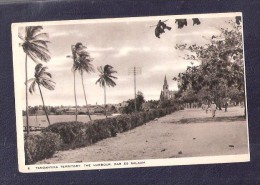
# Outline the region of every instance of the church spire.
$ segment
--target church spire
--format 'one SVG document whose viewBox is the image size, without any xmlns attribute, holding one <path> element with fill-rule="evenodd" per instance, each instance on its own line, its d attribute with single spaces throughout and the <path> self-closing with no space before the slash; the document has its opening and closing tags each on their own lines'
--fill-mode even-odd
<svg viewBox="0 0 260 185">
<path fill-rule="evenodd" d="M 165 76 L 163 88 L 163 90 L 168 90 L 168 85 L 166 77 L 166 74 Z"/>
<path fill-rule="evenodd" d="M 164 85 L 168 85 L 167 82 L 166 76 L 165 74 Z"/>
</svg>

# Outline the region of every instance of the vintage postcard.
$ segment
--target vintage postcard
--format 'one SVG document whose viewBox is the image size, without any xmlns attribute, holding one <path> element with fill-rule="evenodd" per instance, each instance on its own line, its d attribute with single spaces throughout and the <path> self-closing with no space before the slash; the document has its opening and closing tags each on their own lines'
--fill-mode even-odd
<svg viewBox="0 0 260 185">
<path fill-rule="evenodd" d="M 85 170 L 163 166 L 242 162 L 250 162 L 246 97 L 244 45 L 243 44 L 243 22 L 242 13 L 234 12 L 232 13 L 177 15 L 125 18 L 15 23 L 12 24 L 12 38 L 18 153 L 19 170 L 26 173 L 39 172 Z"/>
</svg>

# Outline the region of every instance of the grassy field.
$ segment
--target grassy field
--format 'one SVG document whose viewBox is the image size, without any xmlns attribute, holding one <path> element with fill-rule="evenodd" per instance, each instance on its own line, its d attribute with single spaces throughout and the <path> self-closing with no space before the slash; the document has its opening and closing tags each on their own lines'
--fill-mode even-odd
<svg viewBox="0 0 260 185">
<path fill-rule="evenodd" d="M 40 115 L 39 117 L 38 115 L 36 119 L 36 116 L 29 116 L 29 124 L 30 126 L 39 127 L 46 127 L 48 126 L 48 122 L 46 116 L 44 115 Z M 64 122 L 75 121 L 75 115 L 49 115 L 49 117 L 51 124 L 59 122 Z M 78 115 L 78 121 L 81 122 L 88 122 L 89 120 L 89 119 L 88 115 Z M 103 119 L 105 118 L 105 115 L 91 115 L 92 120 Z M 23 125 L 26 126 L 26 118 L 24 115 L 23 120 Z"/>
</svg>

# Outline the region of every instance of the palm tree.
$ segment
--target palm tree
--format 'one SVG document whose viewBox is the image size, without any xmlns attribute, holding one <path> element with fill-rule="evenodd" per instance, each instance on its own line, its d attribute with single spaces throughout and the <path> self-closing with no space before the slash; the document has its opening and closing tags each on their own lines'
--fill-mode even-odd
<svg viewBox="0 0 260 185">
<path fill-rule="evenodd" d="M 103 69 L 103 66 L 98 67 L 97 70 L 98 70 L 100 74 L 99 73 L 99 78 L 96 82 L 96 85 L 98 82 L 103 89 L 104 87 L 104 99 L 105 113 L 107 119 L 106 102 L 106 86 L 111 87 L 112 87 L 116 86 L 116 84 L 113 80 L 113 79 L 117 79 L 118 78 L 112 75 L 113 73 L 117 73 L 117 71 L 113 70 L 113 67 L 109 65 L 105 65 Z"/>
<path fill-rule="evenodd" d="M 86 95 L 84 83 L 84 72 L 85 72 L 89 73 L 94 72 L 94 68 L 91 62 L 93 60 L 90 56 L 88 52 L 86 50 L 87 47 L 82 45 L 82 43 L 77 43 L 74 48 L 75 51 L 74 52 L 73 57 L 74 61 L 72 69 L 74 73 L 74 82 L 75 80 L 75 72 L 78 71 L 80 72 L 81 78 L 84 95 L 86 106 L 88 106 L 87 104 L 87 100 Z M 89 119 L 91 120 L 91 118 L 90 113 L 88 108 L 87 107 Z M 75 83 L 74 84 L 75 86 Z M 75 88 L 74 89 L 75 91 Z"/>
<path fill-rule="evenodd" d="M 78 56 L 77 54 L 75 45 L 73 45 L 71 46 L 72 56 L 68 56 L 66 57 L 71 58 L 73 59 L 73 67 L 72 67 L 74 82 L 74 92 L 75 108 L 76 108 L 75 115 L 75 120 L 77 123 L 77 118 L 78 114 L 77 105 L 76 88 L 76 70 L 74 70 L 75 67 L 74 66 L 77 65 L 78 61 Z"/>
<path fill-rule="evenodd" d="M 54 80 L 53 82 L 52 80 L 52 76 L 49 72 L 45 71 L 47 70 L 47 67 L 43 67 L 43 65 L 41 64 L 37 64 L 35 68 L 35 71 L 34 78 L 29 79 L 27 82 L 27 83 L 31 83 L 30 88 L 29 86 L 29 91 L 32 95 L 33 92 L 35 92 L 35 87 L 37 84 L 40 93 L 43 105 L 43 108 L 47 119 L 50 126 L 50 121 L 48 116 L 44 101 L 41 89 L 41 86 L 49 90 L 54 90 L 55 84 Z"/>
<path fill-rule="evenodd" d="M 27 62 L 28 57 L 32 59 L 32 60 L 37 63 L 40 61 L 48 62 L 50 59 L 49 51 L 47 45 L 49 41 L 45 39 L 48 37 L 48 34 L 40 31 L 44 28 L 41 26 L 27 26 L 29 27 L 25 27 L 25 31 L 24 35 L 20 34 L 17 36 L 23 41 L 20 45 L 25 53 L 25 80 L 27 82 L 28 79 L 27 74 L 28 76 L 27 69 Z M 29 134 L 29 123 L 28 116 L 29 118 L 28 109 L 28 85 L 25 82 L 26 90 L 25 88 L 26 94 L 26 120 L 27 134 Z"/>
</svg>

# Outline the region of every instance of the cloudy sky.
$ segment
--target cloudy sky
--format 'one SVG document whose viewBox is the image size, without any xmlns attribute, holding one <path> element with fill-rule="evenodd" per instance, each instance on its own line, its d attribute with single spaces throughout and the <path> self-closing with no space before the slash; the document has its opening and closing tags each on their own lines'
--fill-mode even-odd
<svg viewBox="0 0 260 185">
<path fill-rule="evenodd" d="M 96 68 L 99 66 L 108 64 L 113 66 L 117 73 L 116 87 L 112 88 L 107 88 L 107 103 L 118 103 L 133 98 L 134 96 L 133 76 L 128 76 L 128 69 L 134 66 L 142 68 L 142 73 L 137 78 L 137 89 L 143 93 L 146 100 L 158 100 L 163 86 L 164 76 L 166 75 L 170 90 L 177 90 L 177 84 L 171 79 L 180 72 L 184 71 L 190 62 L 182 59 L 185 53 L 182 51 L 175 50 L 174 45 L 182 43 L 204 45 L 210 41 L 202 37 L 210 38 L 212 35 L 220 33 L 219 27 L 227 27 L 225 21 L 234 19 L 233 16 L 228 18 L 200 18 L 201 25 L 192 26 L 192 20 L 188 19 L 188 25 L 182 29 L 178 29 L 174 19 L 170 19 L 166 22 L 168 26 L 173 27 L 171 31 L 166 30 L 159 40 L 154 34 L 155 27 L 149 27 L 157 24 L 157 20 L 151 19 L 140 21 L 129 21 L 125 18 L 118 22 L 89 23 L 68 25 L 44 25 L 43 31 L 48 33 L 50 42 L 49 47 L 51 55 L 51 59 L 46 65 L 48 69 L 53 75 L 53 79 L 56 83 L 56 87 L 54 91 L 43 90 L 46 105 L 74 105 L 72 63 L 72 59 L 65 57 L 71 54 L 71 45 L 80 42 L 87 46 L 89 52 L 92 58 L 94 58 L 93 64 Z M 84 80 L 87 95 L 88 103 L 93 104 L 103 104 L 104 97 L 103 90 L 100 86 L 95 84 L 98 77 L 97 70 L 96 73 L 86 74 Z M 84 97 L 79 74 L 77 76 L 77 96 L 79 105 L 84 105 Z M 33 95 L 29 95 L 29 105 L 42 105 L 38 90 Z M 33 77 L 35 63 L 29 60 L 28 64 L 28 78 Z M 21 47 L 18 54 L 25 56 Z M 23 34 L 24 28 L 18 30 Z M 20 76 L 24 80 L 24 73 Z M 21 93 L 25 91 L 25 86 L 24 89 Z"/>
</svg>

